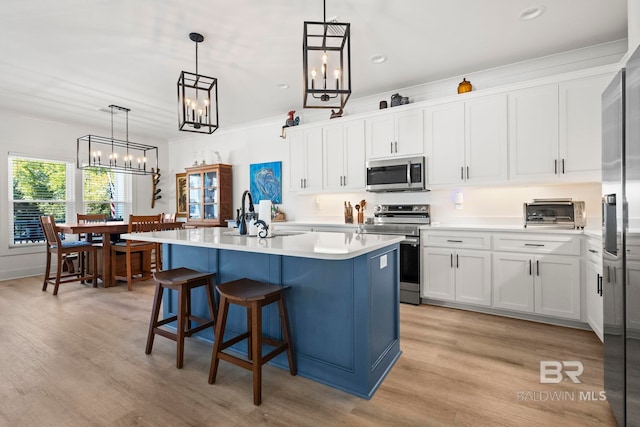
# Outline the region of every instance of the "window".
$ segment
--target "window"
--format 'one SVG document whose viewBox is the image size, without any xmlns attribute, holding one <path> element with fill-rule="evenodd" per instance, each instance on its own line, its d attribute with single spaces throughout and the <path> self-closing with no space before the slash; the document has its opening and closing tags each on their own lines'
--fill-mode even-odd
<svg viewBox="0 0 640 427">
<path fill-rule="evenodd" d="M 83 169 L 83 203 L 84 212 L 89 214 L 104 213 L 110 218 L 125 219 L 130 211 L 130 175 L 115 173 L 108 169 Z"/>
<path fill-rule="evenodd" d="M 20 245 L 44 242 L 44 238 L 39 221 L 40 215 L 54 215 L 56 222 L 64 222 L 70 216 L 75 214 L 74 203 L 74 187 L 73 178 L 74 164 L 68 162 L 9 155 L 8 160 L 9 179 L 12 184 L 12 191 L 10 191 L 10 204 L 12 211 L 10 230 L 10 242 L 14 245 Z"/>
</svg>

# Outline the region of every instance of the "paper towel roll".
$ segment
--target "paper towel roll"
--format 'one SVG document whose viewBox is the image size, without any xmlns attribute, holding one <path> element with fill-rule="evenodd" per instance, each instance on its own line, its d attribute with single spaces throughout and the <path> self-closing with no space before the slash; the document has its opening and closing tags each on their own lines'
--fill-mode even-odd
<svg viewBox="0 0 640 427">
<path fill-rule="evenodd" d="M 272 236 L 271 235 L 271 214 L 272 204 L 271 200 L 262 200 L 259 202 L 258 215 L 259 219 L 264 221 L 269 228 L 268 233 L 268 237 Z"/>
</svg>

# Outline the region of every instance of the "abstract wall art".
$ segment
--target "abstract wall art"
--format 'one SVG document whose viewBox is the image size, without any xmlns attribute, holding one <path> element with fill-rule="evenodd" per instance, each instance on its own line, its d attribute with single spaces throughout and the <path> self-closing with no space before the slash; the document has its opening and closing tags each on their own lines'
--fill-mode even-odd
<svg viewBox="0 0 640 427">
<path fill-rule="evenodd" d="M 282 161 L 274 162 L 254 164 L 250 164 L 250 191 L 253 198 L 253 202 L 257 204 L 261 200 L 271 200 L 273 204 L 282 204 Z"/>
</svg>

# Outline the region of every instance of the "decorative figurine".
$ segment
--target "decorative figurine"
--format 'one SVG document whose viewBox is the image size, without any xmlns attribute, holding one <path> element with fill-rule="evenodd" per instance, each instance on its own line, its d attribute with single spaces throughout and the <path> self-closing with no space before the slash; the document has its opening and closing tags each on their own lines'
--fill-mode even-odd
<svg viewBox="0 0 640 427">
<path fill-rule="evenodd" d="M 401 105 L 402 97 L 402 96 L 397 93 L 391 96 L 391 107 L 395 107 L 396 106 Z"/>
<path fill-rule="evenodd" d="M 286 138 L 286 133 L 285 129 L 288 127 L 295 126 L 299 125 L 300 121 L 300 120 L 299 116 L 298 116 L 294 118 L 295 110 L 292 110 L 287 113 L 288 115 L 287 119 L 284 126 L 282 126 L 281 138 Z"/>
<path fill-rule="evenodd" d="M 333 110 L 332 108 L 331 113 L 330 119 L 332 119 L 342 117 L 343 111 L 343 109 L 341 108 L 337 111 Z"/>
<path fill-rule="evenodd" d="M 459 83 L 458 88 L 457 90 L 459 94 L 468 92 L 472 91 L 472 84 L 464 78 L 463 77 L 463 81 Z"/>
</svg>

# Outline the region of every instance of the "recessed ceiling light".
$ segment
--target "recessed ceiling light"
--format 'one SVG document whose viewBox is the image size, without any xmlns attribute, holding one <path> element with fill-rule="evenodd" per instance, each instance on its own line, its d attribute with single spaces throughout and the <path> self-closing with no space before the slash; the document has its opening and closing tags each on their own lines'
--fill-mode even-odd
<svg viewBox="0 0 640 427">
<path fill-rule="evenodd" d="M 529 20 L 535 19 L 541 15 L 546 11 L 546 7 L 542 5 L 538 5 L 540 6 L 534 6 L 525 8 L 520 14 L 520 19 L 524 21 Z"/>
<path fill-rule="evenodd" d="M 384 55 L 373 55 L 372 57 L 371 55 L 370 61 L 375 64 L 379 64 L 385 62 L 387 59 L 388 58 Z"/>
<path fill-rule="evenodd" d="M 288 89 L 289 87 L 290 86 L 286 83 L 280 83 L 275 86 L 279 89 Z"/>
</svg>

